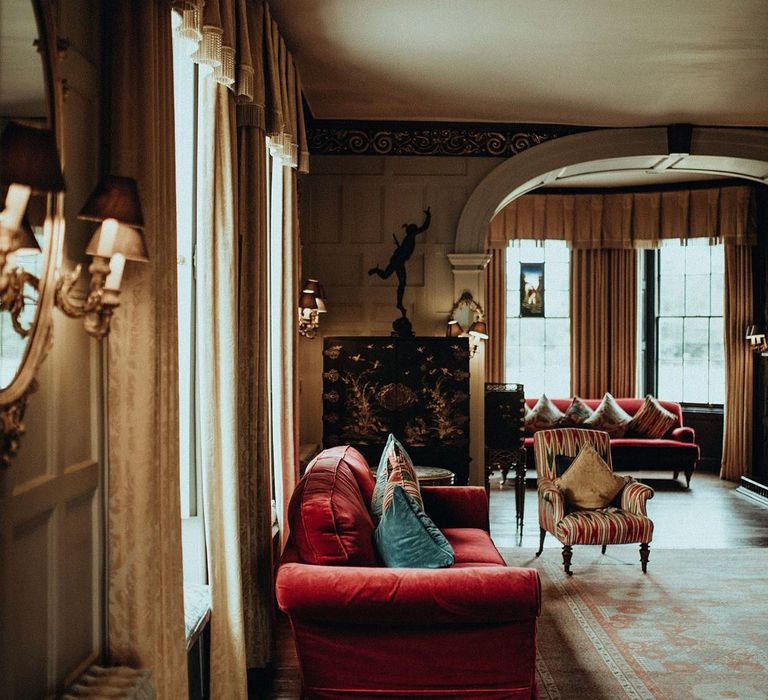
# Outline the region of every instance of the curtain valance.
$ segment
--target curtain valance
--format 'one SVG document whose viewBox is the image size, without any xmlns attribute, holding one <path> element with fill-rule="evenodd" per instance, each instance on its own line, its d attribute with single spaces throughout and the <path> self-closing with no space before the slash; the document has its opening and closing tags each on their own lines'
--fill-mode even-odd
<svg viewBox="0 0 768 700">
<path fill-rule="evenodd" d="M 526 194 L 513 201 L 498 213 L 489 224 L 488 248 L 504 248 L 511 239 L 566 240 L 572 249 L 623 249 L 656 247 L 661 241 L 673 239 L 707 238 L 711 241 L 739 245 L 753 245 L 756 240 L 756 223 L 753 191 L 752 187 L 735 185 L 648 192 L 649 191 L 589 194 Z"/>
<path fill-rule="evenodd" d="M 175 33 L 186 43 L 192 60 L 214 79 L 231 90 L 236 98 L 238 126 L 251 126 L 264 129 L 274 152 L 283 157 L 286 163 L 304 172 L 308 171 L 309 157 L 302 105 L 302 90 L 300 78 L 292 56 L 264 0 L 172 0 L 172 6 L 176 10 Z"/>
</svg>

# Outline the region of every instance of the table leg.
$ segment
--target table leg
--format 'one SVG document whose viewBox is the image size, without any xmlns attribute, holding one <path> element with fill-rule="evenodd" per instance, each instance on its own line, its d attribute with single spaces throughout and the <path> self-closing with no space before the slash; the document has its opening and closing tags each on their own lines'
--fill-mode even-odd
<svg viewBox="0 0 768 700">
<path fill-rule="evenodd" d="M 526 474 L 526 466 L 525 462 L 517 462 L 514 464 L 515 470 L 515 484 L 516 506 L 516 520 L 517 528 L 522 532 L 524 519 L 525 493 L 526 486 L 525 482 Z"/>
</svg>

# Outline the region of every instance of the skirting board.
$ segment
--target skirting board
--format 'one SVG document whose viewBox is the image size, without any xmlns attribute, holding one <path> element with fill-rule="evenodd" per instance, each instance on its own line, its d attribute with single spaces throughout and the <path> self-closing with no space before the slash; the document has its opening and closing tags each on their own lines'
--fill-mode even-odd
<svg viewBox="0 0 768 700">
<path fill-rule="evenodd" d="M 740 484 L 736 491 L 750 498 L 767 507 L 768 507 L 768 487 L 762 484 L 742 476 Z"/>
</svg>

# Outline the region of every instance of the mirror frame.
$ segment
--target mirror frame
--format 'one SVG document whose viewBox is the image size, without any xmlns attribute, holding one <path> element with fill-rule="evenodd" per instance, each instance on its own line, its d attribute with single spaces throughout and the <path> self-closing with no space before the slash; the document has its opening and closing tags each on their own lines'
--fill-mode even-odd
<svg viewBox="0 0 768 700">
<path fill-rule="evenodd" d="M 47 195 L 47 216 L 44 241 L 44 260 L 38 288 L 38 307 L 19 368 L 10 384 L 0 389 L 0 468 L 8 467 L 19 449 L 21 436 L 25 433 L 24 416 L 28 398 L 38 387 L 36 376 L 52 344 L 52 313 L 55 290 L 55 275 L 64 233 L 63 193 Z M 48 125 L 55 135 L 63 168 L 62 115 L 62 84 L 58 74 L 57 63 L 58 59 L 56 34 L 51 0 L 29 0 L 32 5 L 38 28 L 37 46 L 40 55 L 46 88 L 48 112 Z"/>
<path fill-rule="evenodd" d="M 455 302 L 450 312 L 450 320 L 456 321 L 463 334 L 467 334 L 470 328 L 474 322 L 485 320 L 485 315 L 483 310 L 479 303 L 475 301 L 472 295 L 469 291 L 465 291 Z M 469 324 L 466 328 L 462 326 L 461 322 L 456 317 L 458 310 L 466 308 L 471 315 Z"/>
</svg>

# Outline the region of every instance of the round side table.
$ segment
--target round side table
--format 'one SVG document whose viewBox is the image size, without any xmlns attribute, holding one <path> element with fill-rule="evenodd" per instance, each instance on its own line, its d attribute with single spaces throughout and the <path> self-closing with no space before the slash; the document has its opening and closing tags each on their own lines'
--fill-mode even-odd
<svg viewBox="0 0 768 700">
<path fill-rule="evenodd" d="M 454 473 L 449 470 L 443 468 L 424 466 L 414 466 L 417 478 L 420 485 L 438 486 L 453 485 L 454 481 Z"/>
</svg>

